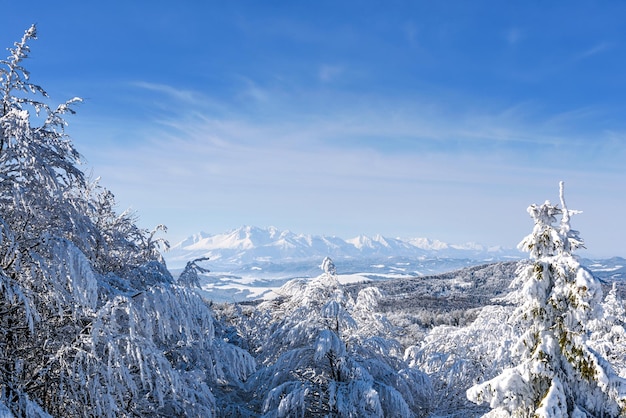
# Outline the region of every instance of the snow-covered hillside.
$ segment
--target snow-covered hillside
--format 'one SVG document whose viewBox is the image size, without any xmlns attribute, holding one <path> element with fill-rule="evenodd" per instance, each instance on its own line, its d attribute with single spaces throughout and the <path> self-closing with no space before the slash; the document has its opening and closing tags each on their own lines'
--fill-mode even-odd
<svg viewBox="0 0 626 418">
<path fill-rule="evenodd" d="M 350 239 L 294 233 L 288 230 L 280 230 L 274 227 L 262 228 L 251 226 L 245 226 L 228 232 L 217 234 L 198 233 L 173 246 L 165 255 L 169 268 L 176 269 L 184 267 L 187 261 L 201 257 L 209 257 L 213 266 L 223 266 L 244 265 L 254 263 L 281 263 L 308 260 L 318 260 L 328 256 L 336 260 L 351 258 L 367 259 L 389 257 L 474 259 L 483 261 L 513 259 L 521 259 L 521 254 L 515 249 L 506 249 L 499 247 L 488 247 L 474 243 L 458 245 L 424 238 L 391 238 L 378 235 L 371 237 L 363 235 Z"/>
</svg>

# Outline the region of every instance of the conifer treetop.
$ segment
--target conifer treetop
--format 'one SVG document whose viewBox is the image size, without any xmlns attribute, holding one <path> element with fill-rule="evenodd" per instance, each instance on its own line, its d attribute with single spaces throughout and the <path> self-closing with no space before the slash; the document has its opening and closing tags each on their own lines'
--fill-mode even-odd
<svg viewBox="0 0 626 418">
<path fill-rule="evenodd" d="M 538 260 L 546 257 L 561 256 L 569 256 L 575 250 L 579 248 L 584 248 L 584 243 L 578 231 L 572 229 L 570 224 L 571 216 L 582 213 L 582 211 L 568 209 L 564 197 L 564 181 L 559 182 L 559 194 L 561 206 L 552 204 L 548 199 L 541 205 L 533 204 L 528 207 L 527 211 L 534 221 L 534 227 L 532 233 L 525 237 L 518 246 L 520 250 L 529 252 L 531 259 Z M 558 215 L 561 215 L 560 224 L 556 225 Z"/>
</svg>

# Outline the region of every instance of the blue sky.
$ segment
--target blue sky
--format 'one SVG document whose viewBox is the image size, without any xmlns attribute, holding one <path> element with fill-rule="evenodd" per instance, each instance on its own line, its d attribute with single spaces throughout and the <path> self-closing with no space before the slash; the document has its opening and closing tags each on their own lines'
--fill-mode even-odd
<svg viewBox="0 0 626 418">
<path fill-rule="evenodd" d="M 41 84 L 57 103 L 78 95 L 85 99 L 67 128 L 90 171 L 117 196 L 121 210 L 132 206 L 145 228 L 161 223 L 169 227 L 168 238 L 174 243 L 197 231 L 222 232 L 242 225 L 275 226 L 297 232 L 336 235 L 346 238 L 362 233 L 406 237 L 429 237 L 455 243 L 470 241 L 513 247 L 533 228 L 525 209 L 529 204 L 558 199 L 558 180 L 565 180 L 569 207 L 585 211 L 571 221 L 587 242 L 587 255 L 626 256 L 626 220 L 626 118 L 626 3 L 579 1 L 472 1 L 325 1 L 307 2 L 285 1 L 109 1 L 17 2 L 0 0 L 3 9 L 0 42 L 8 48 L 32 22 L 37 24 L 39 35 L 27 64 L 34 82 Z"/>
</svg>

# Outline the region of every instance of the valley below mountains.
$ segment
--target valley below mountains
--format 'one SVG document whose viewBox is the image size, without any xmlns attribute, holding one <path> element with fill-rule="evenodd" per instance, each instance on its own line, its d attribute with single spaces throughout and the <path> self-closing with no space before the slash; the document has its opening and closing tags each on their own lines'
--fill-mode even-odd
<svg viewBox="0 0 626 418">
<path fill-rule="evenodd" d="M 168 267 L 175 277 L 181 272 L 187 262 L 200 258 L 209 258 L 200 264 L 211 272 L 201 274 L 201 284 L 204 296 L 216 302 L 243 302 L 277 297 L 276 290 L 293 278 L 312 278 L 319 275 L 319 265 L 326 255 L 333 259 L 337 267 L 338 278 L 343 284 L 376 283 L 383 287 L 398 286 L 408 282 L 415 287 L 422 300 L 439 296 L 453 296 L 460 300 L 464 298 L 480 304 L 506 291 L 515 270 L 516 261 L 526 260 L 527 255 L 515 249 L 492 247 L 474 243 L 452 244 L 426 238 L 390 238 L 379 235 L 372 237 L 361 235 L 351 239 L 301 234 L 272 227 L 266 228 L 245 226 L 220 234 L 198 233 L 173 246 L 165 255 Z M 626 260 L 617 257 L 603 260 L 582 260 L 584 264 L 599 278 L 607 283 L 626 279 Z M 456 278 L 480 271 L 483 276 L 495 267 L 483 268 L 492 264 L 505 265 L 504 272 L 502 267 L 497 267 L 498 274 L 492 274 L 485 284 L 465 279 L 454 285 Z M 438 290 L 437 283 L 444 283 L 443 288 Z M 391 279 L 396 279 L 389 283 L 382 284 Z M 428 281 L 418 279 L 429 277 Z M 394 290 L 388 294 L 399 293 Z"/>
</svg>

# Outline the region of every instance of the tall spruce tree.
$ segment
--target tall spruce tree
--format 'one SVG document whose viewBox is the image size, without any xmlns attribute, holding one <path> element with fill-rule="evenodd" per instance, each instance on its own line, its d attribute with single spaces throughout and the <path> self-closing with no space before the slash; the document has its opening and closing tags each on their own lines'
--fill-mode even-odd
<svg viewBox="0 0 626 418">
<path fill-rule="evenodd" d="M 528 212 L 535 222 L 533 232 L 521 241 L 519 248 L 530 253 L 530 261 L 519 268 L 516 281 L 521 288 L 519 295 L 521 303 L 513 319 L 524 326 L 517 347 L 521 355 L 521 363 L 490 380 L 476 385 L 467 391 L 468 398 L 477 403 L 488 402 L 496 414 L 523 417 L 613 417 L 622 415 L 626 412 L 625 382 L 614 373 L 608 363 L 587 344 L 589 330 L 587 326 L 592 320 L 601 317 L 601 288 L 599 282 L 579 262 L 572 252 L 584 244 L 578 233 L 570 227 L 570 216 L 581 212 L 567 209 L 564 198 L 564 184 L 560 182 L 561 208 L 547 201 L 541 205 L 530 205 Z M 560 223 L 555 224 L 560 214 Z"/>
</svg>

